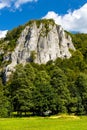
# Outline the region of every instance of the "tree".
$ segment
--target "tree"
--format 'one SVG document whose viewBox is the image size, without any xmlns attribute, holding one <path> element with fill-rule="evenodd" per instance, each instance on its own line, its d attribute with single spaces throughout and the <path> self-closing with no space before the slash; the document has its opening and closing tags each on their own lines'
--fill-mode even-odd
<svg viewBox="0 0 87 130">
<path fill-rule="evenodd" d="M 29 76 L 25 75 L 27 74 L 23 67 L 22 66 L 18 66 L 18 67 L 15 73 L 14 74 L 13 79 L 10 86 L 11 88 L 11 95 L 14 108 L 14 111 L 17 111 L 19 115 L 20 114 L 21 116 L 22 112 L 25 112 L 26 115 L 26 112 L 30 111 L 33 106 L 32 99 L 32 94 L 34 87 L 33 83 L 32 82 L 31 80 L 30 82 Z M 31 78 L 33 78 L 32 76 L 31 74 Z"/>
<path fill-rule="evenodd" d="M 53 71 L 52 69 L 51 76 L 51 84 L 55 90 L 56 95 L 57 93 L 58 102 L 56 103 L 58 103 L 57 107 L 58 105 L 57 112 L 59 112 L 63 113 L 67 112 L 67 106 L 69 102 L 70 98 L 70 93 L 68 89 L 67 78 L 64 73 L 60 68 L 56 67 L 55 67 Z"/>
<path fill-rule="evenodd" d="M 27 79 L 33 82 L 35 79 L 35 73 L 34 69 L 30 63 L 27 63 L 24 67 L 24 69 Z"/>
<path fill-rule="evenodd" d="M 56 99 L 55 101 L 56 96 L 54 92 L 54 90 L 50 84 L 50 78 L 47 74 L 46 71 L 40 71 L 36 76 L 35 83 L 35 87 L 33 95 L 34 107 L 34 112 L 38 115 L 44 115 L 44 113 L 49 111 L 53 113 L 56 108 Z"/>
<path fill-rule="evenodd" d="M 0 117 L 8 117 L 10 112 L 10 104 L 7 97 L 4 95 L 3 85 L 2 84 L 0 80 Z"/>
<path fill-rule="evenodd" d="M 36 87 L 40 85 L 38 84 L 50 84 L 50 77 L 45 70 L 44 70 L 37 72 L 37 74 L 35 80 L 35 85 Z"/>
<path fill-rule="evenodd" d="M 56 97 L 55 96 L 57 95 L 54 95 L 54 91 L 52 87 L 50 86 L 52 85 L 47 84 L 49 85 L 44 84 L 40 84 L 39 86 L 35 88 L 33 95 L 34 107 L 34 112 L 38 115 L 42 115 L 40 116 L 44 115 L 45 112 L 50 111 L 52 115 L 52 112 L 53 114 L 56 108 L 56 103 L 55 99 Z"/>
<path fill-rule="evenodd" d="M 84 73 L 80 73 L 77 78 L 76 83 L 78 90 L 78 91 L 80 95 L 82 100 L 82 104 L 84 107 L 86 113 L 87 115 L 87 75 Z"/>
</svg>

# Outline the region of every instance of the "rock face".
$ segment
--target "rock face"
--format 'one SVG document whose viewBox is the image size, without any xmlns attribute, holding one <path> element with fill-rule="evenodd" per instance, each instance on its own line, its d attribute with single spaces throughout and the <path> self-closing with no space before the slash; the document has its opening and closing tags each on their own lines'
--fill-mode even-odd
<svg viewBox="0 0 87 130">
<path fill-rule="evenodd" d="M 34 61 L 35 63 L 44 64 L 50 60 L 54 60 L 58 57 L 63 58 L 70 58 L 71 54 L 69 50 L 71 50 L 69 49 L 75 50 L 75 49 L 70 36 L 66 33 L 65 32 L 62 27 L 57 25 L 51 21 L 52 22 L 46 23 L 40 22 L 39 26 L 36 25 L 38 24 L 34 21 L 31 25 L 27 25 L 23 31 L 22 32 L 17 42 L 17 46 L 16 47 L 10 56 L 11 60 L 11 64 L 10 64 L 6 67 L 5 72 L 6 79 L 7 81 L 12 71 L 15 71 L 15 66 L 18 64 L 23 63 L 21 64 L 26 64 L 26 62 Z"/>
</svg>

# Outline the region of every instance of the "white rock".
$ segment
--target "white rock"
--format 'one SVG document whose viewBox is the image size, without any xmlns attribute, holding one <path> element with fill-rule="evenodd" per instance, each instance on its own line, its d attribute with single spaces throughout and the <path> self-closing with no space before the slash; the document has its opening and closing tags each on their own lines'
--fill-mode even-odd
<svg viewBox="0 0 87 130">
<path fill-rule="evenodd" d="M 18 40 L 17 45 L 15 49 L 12 53 L 11 55 L 12 63 L 6 67 L 5 71 L 6 79 L 7 80 L 8 80 L 11 73 L 11 71 L 15 71 L 15 66 L 20 63 L 25 64 L 30 61 L 32 51 L 35 52 L 35 58 L 34 62 L 41 64 L 43 63 L 44 64 L 50 60 L 54 60 L 58 57 L 63 58 L 70 58 L 71 54 L 69 51 L 69 49 L 75 50 L 75 49 L 70 36 L 67 35 L 64 31 L 62 27 L 55 24 L 53 25 L 49 24 L 49 29 L 48 33 L 47 31 L 44 24 L 42 22 L 38 28 L 35 21 L 32 26 L 26 26 L 24 30 L 22 32 Z"/>
</svg>

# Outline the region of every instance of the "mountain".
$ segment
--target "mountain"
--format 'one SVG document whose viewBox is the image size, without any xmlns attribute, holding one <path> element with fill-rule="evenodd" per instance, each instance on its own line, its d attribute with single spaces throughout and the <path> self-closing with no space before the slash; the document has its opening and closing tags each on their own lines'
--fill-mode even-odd
<svg viewBox="0 0 87 130">
<path fill-rule="evenodd" d="M 27 112 L 34 115 L 38 115 L 42 116 L 46 113 L 50 114 L 67 113 L 71 114 L 82 115 L 87 114 L 87 34 L 72 34 L 68 32 L 63 30 L 63 29 L 60 25 L 56 25 L 54 21 L 51 19 L 49 20 L 34 20 L 27 23 L 26 24 L 13 29 L 14 30 L 8 32 L 5 38 L 0 39 L 0 96 L 0 117 L 6 117 L 12 115 L 12 112 L 16 112 L 18 116 L 22 116 L 22 111 L 26 117 Z"/>
<path fill-rule="evenodd" d="M 55 61 L 54 60 L 59 57 L 62 58 L 70 58 L 71 56 L 70 50 L 76 51 L 75 50 L 75 48 L 72 42 L 70 35 L 68 35 L 60 25 L 56 25 L 54 21 L 52 19 L 48 20 L 43 19 L 45 20 L 35 20 L 31 21 L 25 25 L 21 30 L 19 26 L 19 30 L 16 30 L 16 34 L 14 35 L 15 31 L 14 29 L 13 38 L 12 40 L 10 35 L 12 34 L 8 32 L 7 36 L 6 40 L 7 39 L 4 44 L 14 44 L 14 40 L 16 45 L 12 51 L 10 51 L 8 50 L 4 56 L 4 62 L 7 61 L 9 62 L 10 60 L 10 64 L 8 64 L 5 68 L 5 73 L 6 81 L 10 75 L 12 71 L 15 71 L 15 66 L 20 63 L 25 64 L 28 62 L 34 62 L 40 64 L 44 64 L 51 60 Z M 14 36 L 17 35 L 18 31 L 21 33 L 17 36 Z M 15 42 L 15 37 L 17 37 Z M 2 48 L 1 52 L 2 51 L 4 53 Z"/>
</svg>

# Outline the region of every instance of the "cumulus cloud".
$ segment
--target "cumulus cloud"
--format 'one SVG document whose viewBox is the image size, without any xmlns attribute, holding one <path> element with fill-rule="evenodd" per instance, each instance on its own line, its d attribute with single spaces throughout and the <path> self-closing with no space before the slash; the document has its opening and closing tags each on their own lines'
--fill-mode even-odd
<svg viewBox="0 0 87 130">
<path fill-rule="evenodd" d="M 6 7 L 10 7 L 11 1 L 12 0 L 0 0 L 0 9 L 2 9 Z"/>
<path fill-rule="evenodd" d="M 23 4 L 25 4 L 29 2 L 37 2 L 37 0 L 17 0 L 15 3 L 15 7 L 18 8 Z"/>
<path fill-rule="evenodd" d="M 4 38 L 6 35 L 8 30 L 2 31 L 0 29 L 0 38 Z"/>
<path fill-rule="evenodd" d="M 53 18 L 55 20 L 56 24 L 58 24 L 62 25 L 62 27 L 66 30 L 70 31 L 74 31 L 82 33 L 87 33 L 87 3 L 81 7 L 80 8 L 73 11 L 68 11 L 68 13 L 64 15 L 60 15 L 56 13 L 53 11 L 48 12 L 46 15 L 47 16 L 42 17 L 48 19 Z"/>
<path fill-rule="evenodd" d="M 39 0 L 0 0 L 0 10 L 4 8 L 11 8 L 12 9 L 13 8 L 18 9 L 21 5 L 31 2 L 37 2 Z"/>
</svg>

